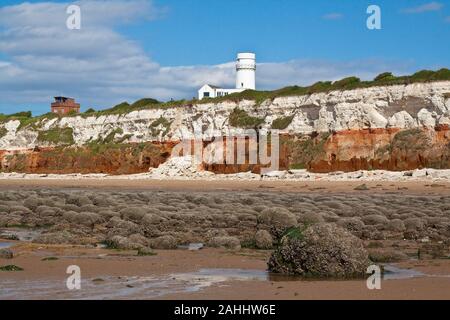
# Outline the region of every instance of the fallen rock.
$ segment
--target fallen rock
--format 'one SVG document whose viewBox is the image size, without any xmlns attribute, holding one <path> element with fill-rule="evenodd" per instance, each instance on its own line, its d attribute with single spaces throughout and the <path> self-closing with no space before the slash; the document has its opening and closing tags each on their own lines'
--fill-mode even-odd
<svg viewBox="0 0 450 320">
<path fill-rule="evenodd" d="M 271 249 L 273 245 L 273 240 L 271 235 L 268 231 L 264 230 L 258 230 L 255 235 L 255 243 L 257 248 L 260 249 Z"/>
<path fill-rule="evenodd" d="M 408 258 L 408 257 L 405 253 L 390 249 L 372 249 L 369 254 L 370 258 L 371 261 L 379 263 L 385 263 L 396 262 L 409 259 Z"/>
<path fill-rule="evenodd" d="M 259 226 L 265 229 L 269 229 L 272 235 L 277 238 L 288 228 L 297 225 L 297 220 L 294 214 L 285 208 L 279 207 L 265 209 L 260 213 L 257 219 Z"/>
<path fill-rule="evenodd" d="M 190 243 L 188 246 L 188 250 L 191 251 L 196 251 L 202 249 L 204 247 L 203 243 Z"/>
<path fill-rule="evenodd" d="M 53 232 L 45 233 L 41 234 L 35 238 L 32 242 L 36 243 L 49 244 L 69 244 L 75 242 L 76 242 L 77 239 L 71 233 L 64 231 L 56 231 L 58 232 Z"/>
<path fill-rule="evenodd" d="M 213 237 L 208 243 L 210 247 L 223 248 L 229 249 L 238 250 L 241 248 L 240 241 L 238 238 L 230 236 L 220 236 L 218 237 Z"/>
<path fill-rule="evenodd" d="M 290 228 L 282 238 L 278 247 L 272 254 L 269 260 L 268 265 L 269 271 L 278 273 L 298 275 L 309 277 L 338 277 L 343 278 L 364 276 L 367 268 L 370 264 L 367 251 L 364 248 L 361 240 L 344 229 L 334 224 L 329 224 L 322 223 L 312 225 L 303 230 L 299 228 Z"/>
<path fill-rule="evenodd" d="M 116 235 L 106 241 L 107 245 L 109 248 L 126 250 L 132 250 L 139 249 L 143 248 L 143 245 L 139 243 L 136 243 L 132 241 L 128 238 L 118 235 Z"/>
<path fill-rule="evenodd" d="M 169 249 L 176 249 L 177 247 L 178 242 L 173 236 L 169 235 L 164 235 L 151 240 L 150 243 L 150 247 L 154 249 L 164 249 L 168 250 Z"/>
<path fill-rule="evenodd" d="M 365 191 L 369 190 L 369 189 L 366 184 L 361 184 L 363 185 L 358 185 L 358 186 L 354 188 L 354 190 L 361 191 Z"/>
<path fill-rule="evenodd" d="M 146 247 L 141 247 L 143 248 L 139 248 L 137 254 L 139 256 L 152 256 L 157 254 L 150 248 Z"/>
<path fill-rule="evenodd" d="M 12 250 L 11 250 L 7 248 L 3 249 L 0 249 L 0 258 L 3 259 L 12 259 L 14 255 Z"/>
</svg>

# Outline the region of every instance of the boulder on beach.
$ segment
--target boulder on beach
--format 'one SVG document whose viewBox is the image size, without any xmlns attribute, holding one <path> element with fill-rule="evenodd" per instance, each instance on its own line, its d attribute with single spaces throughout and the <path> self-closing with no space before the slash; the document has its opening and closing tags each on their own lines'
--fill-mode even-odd
<svg viewBox="0 0 450 320">
<path fill-rule="evenodd" d="M 277 238 L 288 228 L 297 225 L 297 220 L 294 214 L 288 210 L 282 207 L 271 207 L 263 210 L 259 215 L 257 219 L 258 223 L 258 227 L 262 229 L 268 229 L 275 238 Z"/>
<path fill-rule="evenodd" d="M 334 224 L 319 223 L 303 228 L 297 227 L 288 229 L 283 235 L 277 248 L 272 254 L 268 263 L 268 267 L 271 272 L 303 276 L 308 277 L 330 277 L 343 278 L 364 276 L 366 272 L 367 268 L 370 264 L 367 251 L 364 248 L 361 240 L 344 229 Z"/>
<path fill-rule="evenodd" d="M 141 243 L 133 242 L 133 240 L 129 238 L 118 235 L 116 235 L 106 240 L 108 247 L 123 250 L 135 250 L 144 247 Z"/>
<path fill-rule="evenodd" d="M 12 259 L 14 256 L 13 251 L 7 248 L 3 249 L 0 249 L 0 258 L 3 259 Z"/>
<path fill-rule="evenodd" d="M 237 250 L 241 249 L 241 246 L 240 241 L 237 237 L 227 236 L 217 236 L 219 237 L 214 237 L 210 240 L 208 244 L 210 247 L 223 248 Z"/>
<path fill-rule="evenodd" d="M 264 230 L 258 230 L 255 235 L 255 244 L 258 249 L 271 249 L 273 245 L 273 241 L 272 237 L 268 231 Z"/>
<path fill-rule="evenodd" d="M 150 241 L 150 247 L 154 249 L 161 249 L 165 250 L 176 249 L 178 244 L 178 242 L 175 237 L 174 237 L 170 235 L 164 235 L 159 237 L 155 238 Z"/>
</svg>

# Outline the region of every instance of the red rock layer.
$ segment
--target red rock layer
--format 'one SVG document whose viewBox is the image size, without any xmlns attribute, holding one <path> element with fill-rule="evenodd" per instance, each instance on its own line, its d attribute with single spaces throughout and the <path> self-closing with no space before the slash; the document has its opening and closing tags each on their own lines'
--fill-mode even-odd
<svg viewBox="0 0 450 320">
<path fill-rule="evenodd" d="M 280 154 L 279 169 L 298 168 L 305 168 L 315 172 L 347 171 L 381 169 L 388 170 L 408 170 L 427 167 L 446 169 L 450 169 L 450 130 L 447 125 L 436 128 L 403 130 L 395 129 L 374 129 L 343 131 L 331 134 L 287 135 L 280 137 Z M 0 170 L 4 172 L 47 173 L 93 173 L 126 174 L 147 172 L 150 167 L 156 167 L 167 160 L 173 148 L 179 142 L 150 143 L 87 146 L 79 148 L 44 148 L 20 151 L 0 151 Z M 246 160 L 242 165 L 235 161 L 231 163 L 203 163 L 204 169 L 217 173 L 233 173 L 249 171 L 260 174 L 261 164 L 249 162 L 249 150 L 257 155 L 257 144 L 253 141 L 245 140 Z M 220 145 L 222 142 L 204 142 L 203 147 L 207 148 L 214 144 Z M 226 143 L 223 142 L 223 154 L 225 159 Z M 234 147 L 234 156 L 237 157 L 236 141 Z"/>
</svg>

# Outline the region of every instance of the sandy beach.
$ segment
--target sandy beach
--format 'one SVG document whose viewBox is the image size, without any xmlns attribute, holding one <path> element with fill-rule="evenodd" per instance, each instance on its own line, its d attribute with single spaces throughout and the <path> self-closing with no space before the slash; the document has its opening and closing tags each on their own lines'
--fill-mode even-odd
<svg viewBox="0 0 450 320">
<path fill-rule="evenodd" d="M 42 178 L 38 179 L 0 179 L 0 190 L 7 190 L 13 188 L 29 189 L 40 188 L 51 188 L 55 189 L 66 188 L 117 190 L 140 190 L 195 191 L 260 191 L 289 192 L 342 193 L 355 192 L 356 187 L 365 184 L 371 192 L 382 193 L 389 193 L 393 192 L 405 194 L 425 194 L 446 195 L 450 194 L 450 182 L 443 181 L 437 182 L 424 180 L 420 181 L 316 181 L 309 182 L 301 181 L 281 181 L 277 180 L 267 181 L 254 181 L 250 180 L 232 181 L 233 180 L 199 181 L 180 180 L 116 179 L 112 178 L 108 179 L 89 178 L 79 179 L 49 179 Z"/>
</svg>

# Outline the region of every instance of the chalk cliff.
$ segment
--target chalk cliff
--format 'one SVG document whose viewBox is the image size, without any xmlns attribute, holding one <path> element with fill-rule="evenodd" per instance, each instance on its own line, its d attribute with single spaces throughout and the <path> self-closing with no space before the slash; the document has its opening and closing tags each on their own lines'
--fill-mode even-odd
<svg viewBox="0 0 450 320">
<path fill-rule="evenodd" d="M 118 173 L 142 172 L 166 160 L 174 143 L 183 139 L 192 139 L 195 134 L 202 134 L 205 139 L 215 136 L 225 136 L 242 132 L 249 122 L 240 122 L 241 117 L 248 118 L 262 132 L 275 128 L 282 134 L 281 164 L 286 168 L 295 166 L 317 171 L 342 170 L 346 171 L 376 168 L 394 170 L 412 169 L 427 166 L 450 169 L 450 81 L 372 87 L 359 89 L 318 93 L 308 95 L 280 97 L 259 102 L 249 100 L 203 103 L 167 108 L 154 108 L 121 114 L 68 116 L 60 118 L 43 118 L 31 124 L 25 125 L 18 120 L 10 120 L 0 124 L 0 158 L 2 171 L 46 172 L 99 172 L 88 159 L 92 157 L 101 163 L 101 172 Z M 63 164 L 55 165 L 52 170 L 46 163 L 59 153 L 66 159 Z M 255 170 L 252 166 L 235 167 L 230 171 Z M 213 171 L 224 171 L 231 170 L 216 166 Z M 124 161 L 129 164 L 124 169 L 121 165 Z M 116 165 L 109 164 L 116 161 Z"/>
</svg>

